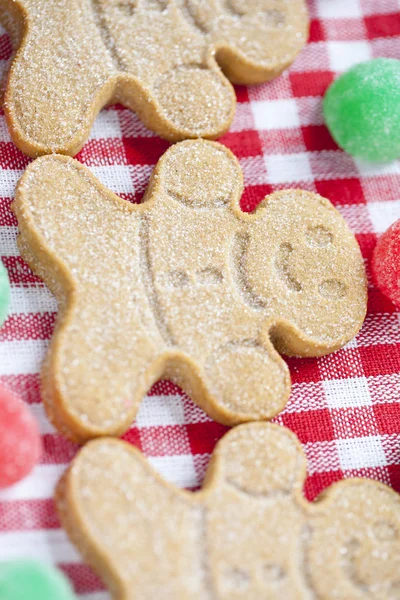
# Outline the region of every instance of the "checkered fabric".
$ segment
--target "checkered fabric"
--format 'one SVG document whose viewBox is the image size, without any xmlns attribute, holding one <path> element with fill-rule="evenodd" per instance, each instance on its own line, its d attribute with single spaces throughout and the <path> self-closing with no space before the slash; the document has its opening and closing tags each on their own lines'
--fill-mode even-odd
<svg viewBox="0 0 400 600">
<path fill-rule="evenodd" d="M 356 235 L 368 270 L 371 254 L 379 234 L 400 216 L 400 164 L 396 162 L 381 167 L 355 160 L 338 149 L 322 122 L 321 97 L 337 73 L 372 57 L 386 56 L 400 59 L 400 5 L 398 0 L 310 0 L 311 28 L 310 42 L 290 70 L 272 83 L 249 88 L 237 87 L 238 108 L 231 130 L 220 140 L 238 156 L 244 172 L 246 187 L 241 206 L 249 212 L 271 191 L 288 187 L 300 187 L 326 195 L 341 212 Z M 287 408 L 275 421 L 292 429 L 301 439 L 308 461 L 307 498 L 314 499 L 327 485 L 342 478 L 361 476 L 373 478 L 400 490 L 400 314 L 370 283 L 368 315 L 361 333 L 345 349 L 321 359 L 289 359 L 294 388 Z M 61 530 L 52 499 L 53 487 L 78 448 L 56 432 L 46 419 L 39 394 L 38 373 L 56 319 L 56 305 L 52 296 L 20 258 L 16 243 L 17 223 L 10 209 L 16 183 L 29 161 L 13 146 L 2 115 L 0 119 L 0 255 L 9 272 L 12 285 L 12 299 L 9 317 L 0 333 L 0 380 L 28 402 L 40 424 L 44 446 L 42 462 L 26 480 L 0 494 L 0 560 L 28 555 L 57 564 L 70 576 L 80 597 L 92 600 L 110 599 L 101 583 L 83 563 Z M 200 485 L 213 447 L 227 429 L 211 420 L 187 397 L 169 382 L 160 382 L 153 387 L 143 402 L 136 422 L 124 437 L 143 451 L 155 468 L 176 485 L 193 489 Z M 103 110 L 96 121 L 89 140 L 77 157 L 107 186 L 128 201 L 140 201 L 152 169 L 169 144 L 145 129 L 133 113 L 118 106 Z M 0 58 L 4 69 L 11 52 L 9 38 L 0 32 Z"/>
</svg>

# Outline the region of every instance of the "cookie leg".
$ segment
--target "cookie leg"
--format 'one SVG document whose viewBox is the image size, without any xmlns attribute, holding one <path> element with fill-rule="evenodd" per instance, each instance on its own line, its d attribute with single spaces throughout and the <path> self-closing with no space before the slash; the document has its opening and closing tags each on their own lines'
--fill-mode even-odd
<svg viewBox="0 0 400 600">
<path fill-rule="evenodd" d="M 67 3 L 41 2 L 28 2 L 24 0 L 17 0 L 13 19 L 9 21 L 9 27 L 15 42 L 22 39 L 10 70 L 5 96 L 4 109 L 11 136 L 18 147 L 29 156 L 58 152 L 73 155 L 80 149 L 87 138 L 93 121 L 97 113 L 112 97 L 116 81 L 111 76 L 112 62 L 104 46 L 90 12 L 84 3 L 72 0 Z"/>
<path fill-rule="evenodd" d="M 250 341 L 234 342 L 220 348 L 207 359 L 205 366 L 205 380 L 211 400 L 211 410 L 216 419 L 230 425 L 245 421 L 264 419 L 271 419 L 283 409 L 290 393 L 290 375 L 286 364 L 269 341 L 262 344 L 251 339 Z"/>
<path fill-rule="evenodd" d="M 42 371 L 42 394 L 48 416 L 55 426 L 69 438 L 79 443 L 83 443 L 89 439 L 102 436 L 120 436 L 131 426 L 144 396 L 153 384 L 162 376 L 164 365 L 162 360 L 157 360 L 157 352 L 140 324 L 132 319 L 128 322 L 122 315 L 109 314 L 109 319 L 119 323 L 117 327 L 110 323 L 104 324 L 109 308 L 103 305 L 97 319 L 93 313 L 91 317 L 83 306 L 76 306 L 72 317 L 66 316 L 67 326 L 61 320 Z M 90 330 L 83 323 L 89 318 L 96 318 Z"/>
</svg>

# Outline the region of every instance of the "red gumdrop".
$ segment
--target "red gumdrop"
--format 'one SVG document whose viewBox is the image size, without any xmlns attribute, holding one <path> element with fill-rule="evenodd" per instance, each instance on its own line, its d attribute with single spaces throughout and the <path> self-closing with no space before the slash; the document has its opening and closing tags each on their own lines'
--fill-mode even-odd
<svg viewBox="0 0 400 600">
<path fill-rule="evenodd" d="M 396 306 L 400 307 L 400 218 L 385 232 L 379 240 L 374 251 L 372 262 L 372 272 L 375 282 L 383 294 L 391 300 Z"/>
<path fill-rule="evenodd" d="M 41 439 L 37 422 L 24 402 L 14 396 L 11 392 L 0 386 L 0 488 L 5 488 L 19 481 L 31 471 L 39 459 L 42 450 Z"/>
</svg>

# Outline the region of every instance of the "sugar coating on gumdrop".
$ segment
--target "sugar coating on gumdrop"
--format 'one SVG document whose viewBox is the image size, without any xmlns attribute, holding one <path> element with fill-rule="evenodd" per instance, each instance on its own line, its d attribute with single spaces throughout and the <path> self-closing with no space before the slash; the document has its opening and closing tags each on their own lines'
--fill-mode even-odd
<svg viewBox="0 0 400 600">
<path fill-rule="evenodd" d="M 356 65 L 337 79 L 329 88 L 325 96 L 323 104 L 324 117 L 331 134 L 340 147 L 353 156 L 374 162 L 387 162 L 400 157 L 400 60 L 384 58 L 380 58 Z"/>
<path fill-rule="evenodd" d="M 0 262 L 0 328 L 4 322 L 7 315 L 8 308 L 9 304 L 10 292 L 10 287 L 7 272 L 1 261 Z"/>
<path fill-rule="evenodd" d="M 400 307 L 400 218 L 385 232 L 379 240 L 373 254 L 372 267 L 373 276 L 376 283 L 384 295 L 388 297 L 393 303 Z"/>
<path fill-rule="evenodd" d="M 41 455 L 41 440 L 37 423 L 30 411 L 23 401 L 15 397 L 11 392 L 0 386 L 0 488 L 4 488 L 14 484 L 30 473 Z"/>
<path fill-rule="evenodd" d="M 76 598 L 68 581 L 64 575 L 52 566 L 27 559 L 21 559 L 8 562 L 0 563 L 0 599 L 15 600 L 73 600 Z"/>
</svg>

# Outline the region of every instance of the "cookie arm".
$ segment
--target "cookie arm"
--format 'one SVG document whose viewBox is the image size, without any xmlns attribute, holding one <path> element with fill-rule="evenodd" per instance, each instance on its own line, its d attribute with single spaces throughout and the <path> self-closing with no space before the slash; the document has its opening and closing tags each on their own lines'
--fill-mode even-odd
<svg viewBox="0 0 400 600">
<path fill-rule="evenodd" d="M 281 0 L 266 2 L 243 0 L 229 0 L 223 3 L 216 0 L 206 0 L 202 3 L 195 0 L 188 0 L 183 11 L 190 23 L 200 31 L 214 48 L 217 62 L 231 82 L 241 84 L 254 84 L 268 81 L 277 76 L 293 62 L 298 53 L 307 41 L 309 20 L 304 0 L 292 0 L 288 2 Z"/>
<path fill-rule="evenodd" d="M 78 162 L 65 156 L 41 157 L 29 166 L 18 186 L 14 207 L 20 230 L 19 246 L 24 258 L 57 296 L 59 307 L 57 326 L 42 373 L 42 393 L 49 418 L 66 435 L 79 443 L 100 435 L 119 435 L 130 426 L 142 398 L 151 385 L 161 376 L 164 367 L 160 357 L 164 348 L 143 290 L 140 254 L 140 210 L 107 190 Z"/>
<path fill-rule="evenodd" d="M 1 14 L 5 26 L 9 28 L 15 43 L 20 42 L 8 76 L 4 102 L 5 115 L 13 141 L 25 153 L 32 157 L 57 152 L 74 155 L 79 151 L 89 134 L 90 128 L 97 113 L 113 97 L 115 80 L 112 76 L 112 64 L 94 23 L 92 14 L 85 3 L 71 0 L 67 3 L 41 2 L 37 0 L 18 0 L 13 3 L 11 14 L 4 9 Z"/>
<path fill-rule="evenodd" d="M 398 597 L 400 581 L 400 496 L 387 486 L 372 480 L 350 479 L 335 484 L 323 493 L 316 504 L 308 505 L 309 521 L 309 538 L 305 548 L 305 556 L 308 572 L 317 596 L 321 598 L 351 598 L 355 600 L 378 599 L 387 600 Z"/>
<path fill-rule="evenodd" d="M 97 572 L 109 587 L 114 599 L 141 598 L 151 600 L 157 598 L 175 598 L 180 600 L 205 599 L 209 597 L 205 591 L 206 582 L 203 570 L 203 524 L 201 507 L 190 493 L 184 492 L 167 483 L 155 472 L 137 449 L 123 441 L 105 438 L 88 443 L 79 453 L 57 487 L 56 503 L 64 528 L 85 559 Z"/>
</svg>

